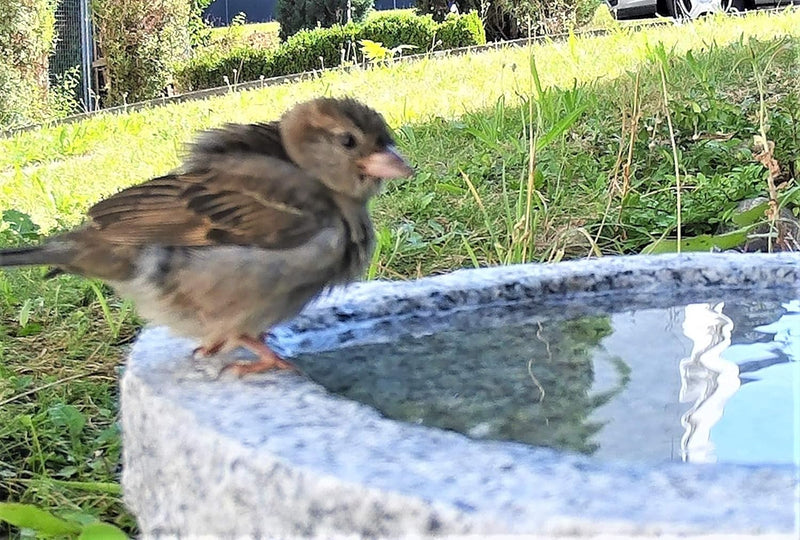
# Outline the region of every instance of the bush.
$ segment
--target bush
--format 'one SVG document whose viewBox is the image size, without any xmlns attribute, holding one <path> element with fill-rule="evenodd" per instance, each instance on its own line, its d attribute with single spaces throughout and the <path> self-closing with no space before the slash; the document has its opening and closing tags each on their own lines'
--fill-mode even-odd
<svg viewBox="0 0 800 540">
<path fill-rule="evenodd" d="M 210 48 L 216 49 L 220 54 L 224 54 L 242 46 L 247 46 L 253 48 L 275 48 L 280 45 L 279 32 L 279 24 L 275 22 L 248 24 L 244 13 L 240 13 L 232 19 L 229 25 L 211 29 L 208 34 L 208 38 L 200 47 L 206 51 Z M 198 46 L 192 46 L 197 50 Z"/>
<path fill-rule="evenodd" d="M 603 0 L 494 0 L 488 3 L 484 0 L 456 0 L 461 10 L 476 10 L 481 13 L 487 38 L 492 41 L 522 38 L 527 36 L 529 31 L 533 35 L 550 35 L 567 31 L 570 27 L 587 23 Z M 448 13 L 449 0 L 416 0 L 415 4 L 419 14 L 430 15 L 437 21 L 443 21 Z"/>
<path fill-rule="evenodd" d="M 206 45 L 210 39 L 211 31 L 211 27 L 203 18 L 203 12 L 214 0 L 189 0 L 190 12 L 188 24 L 188 28 L 191 46 L 197 46 Z"/>
<path fill-rule="evenodd" d="M 189 49 L 192 9 L 189 0 L 94 0 L 94 15 L 98 41 L 107 65 L 107 85 L 104 105 L 118 105 L 158 97 L 171 81 L 173 69 L 177 62 L 186 56 Z"/>
<path fill-rule="evenodd" d="M 448 47 L 461 47 L 486 43 L 486 37 L 483 25 L 476 12 L 472 12 L 466 16 L 457 16 L 449 14 L 438 28 L 437 33 L 437 37 L 444 43 L 448 44 Z"/>
<path fill-rule="evenodd" d="M 340 25 L 350 22 L 358 23 L 364 21 L 373 4 L 373 0 L 349 0 L 351 11 L 351 17 L 348 22 L 347 9 L 348 0 L 278 0 L 276 7 L 276 18 L 280 24 L 280 37 L 283 41 L 303 29 L 313 29 L 319 27 L 326 28 L 336 25 Z"/>
<path fill-rule="evenodd" d="M 376 42 L 380 42 L 385 46 L 390 48 L 400 45 L 412 45 L 423 51 L 430 50 L 433 44 L 434 35 L 438 35 L 438 24 L 430 17 L 421 17 L 411 14 L 397 14 L 395 15 L 387 15 L 367 21 L 362 27 L 357 39 L 368 39 Z"/>
<path fill-rule="evenodd" d="M 273 77 L 341 65 L 344 60 L 360 59 L 358 42 L 362 40 L 380 42 L 386 49 L 408 44 L 414 47 L 414 52 L 426 52 L 436 45 L 437 50 L 485 43 L 485 38 L 479 18 L 475 12 L 459 16 L 452 16 L 439 25 L 430 17 L 421 17 L 409 14 L 388 15 L 359 24 L 335 25 L 329 28 L 303 30 L 290 37 L 286 42 L 276 49 L 266 49 L 241 46 L 225 53 L 215 50 L 198 54 L 176 72 L 176 84 L 181 92 L 221 86 L 226 76 L 230 83 L 257 80 L 261 77 Z"/>
<path fill-rule="evenodd" d="M 9 128 L 37 122 L 48 116 L 47 104 L 48 94 L 48 58 L 53 46 L 55 37 L 55 0 L 1 0 L 0 5 L 0 128 Z"/>
</svg>

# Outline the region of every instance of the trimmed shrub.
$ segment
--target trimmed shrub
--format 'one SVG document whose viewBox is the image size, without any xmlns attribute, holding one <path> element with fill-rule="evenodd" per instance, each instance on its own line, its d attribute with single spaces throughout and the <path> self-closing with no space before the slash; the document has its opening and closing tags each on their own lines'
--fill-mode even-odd
<svg viewBox="0 0 800 540">
<path fill-rule="evenodd" d="M 344 26 L 336 25 L 331 27 L 312 30 L 303 30 L 291 36 L 284 45 L 275 50 L 271 58 L 269 71 L 262 74 L 267 77 L 338 66 L 342 60 L 341 50 L 349 42 L 355 42 L 358 38 L 360 27 L 352 23 Z"/>
<path fill-rule="evenodd" d="M 596 8 L 601 4 L 603 0 L 494 0 L 488 3 L 483 0 L 456 0 L 461 10 L 476 10 L 481 12 L 487 39 L 491 41 L 513 39 L 527 37 L 529 30 L 532 35 L 550 35 L 567 31 L 572 26 L 584 24 L 590 20 Z M 430 15 L 437 21 L 443 21 L 448 13 L 449 0 L 416 0 L 415 4 L 418 12 L 423 15 Z"/>
<path fill-rule="evenodd" d="M 364 40 L 380 42 L 386 49 L 408 44 L 416 48 L 412 52 L 426 52 L 436 45 L 437 50 L 486 43 L 479 17 L 474 13 L 450 17 L 441 24 L 435 23 L 431 17 L 423 17 L 407 14 L 399 14 L 381 17 L 362 24 L 335 25 L 329 28 L 303 30 L 290 37 L 286 42 L 276 49 L 262 49 L 242 46 L 226 53 L 215 51 L 198 54 L 176 72 L 176 84 L 181 92 L 223 86 L 225 78 L 231 83 L 257 80 L 261 77 L 272 77 L 337 66 L 343 62 L 361 58 L 358 42 Z"/>
<path fill-rule="evenodd" d="M 0 5 L 0 128 L 9 128 L 37 122 L 47 117 L 48 81 L 48 59 L 53 47 L 55 36 L 55 0 L 1 0 Z"/>
<path fill-rule="evenodd" d="M 171 81 L 173 68 L 180 59 L 185 58 L 189 50 L 192 7 L 190 0 L 94 0 L 93 9 L 98 41 L 107 65 L 107 87 L 103 102 L 104 106 L 123 104 L 158 97 Z"/>
<path fill-rule="evenodd" d="M 475 12 L 471 12 L 468 16 L 457 16 L 449 14 L 442 23 L 438 26 L 437 33 L 437 37 L 444 43 L 448 44 L 448 47 L 461 47 L 486 43 L 486 37 L 484 29 L 480 19 Z"/>
<path fill-rule="evenodd" d="M 357 39 L 367 39 L 378 42 L 389 48 L 401 45 L 413 45 L 420 51 L 425 51 L 431 49 L 433 45 L 434 35 L 438 36 L 438 24 L 430 17 L 422 17 L 409 14 L 397 14 L 393 15 L 387 15 L 367 21 L 362 27 Z"/>
<path fill-rule="evenodd" d="M 280 24 L 280 38 L 284 40 L 298 32 L 304 29 L 313 29 L 318 27 L 327 28 L 336 25 L 342 25 L 350 22 L 357 23 L 364 21 L 373 4 L 373 0 L 349 0 L 351 11 L 351 18 L 348 22 L 347 12 L 348 0 L 278 0 L 276 7 L 276 18 Z"/>
</svg>

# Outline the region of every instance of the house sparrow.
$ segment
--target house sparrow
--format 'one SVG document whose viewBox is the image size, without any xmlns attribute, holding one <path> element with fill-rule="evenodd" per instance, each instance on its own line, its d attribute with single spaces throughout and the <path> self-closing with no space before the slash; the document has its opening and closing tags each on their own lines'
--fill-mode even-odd
<svg viewBox="0 0 800 540">
<path fill-rule="evenodd" d="M 292 318 L 326 287 L 356 279 L 369 263 L 375 236 L 365 204 L 379 189 L 382 179 L 409 177 L 413 171 L 394 149 L 392 135 L 379 113 L 352 99 L 321 98 L 296 105 L 277 122 L 245 125 L 232 124 L 200 134 L 179 171 L 122 190 L 88 209 L 88 222 L 76 230 L 49 239 L 39 246 L 0 251 L 0 266 L 55 265 L 50 274 L 66 272 L 103 279 L 123 296 L 133 299 L 141 316 L 201 342 L 195 353 L 204 356 L 242 346 L 258 354 L 257 362 L 236 362 L 225 367 L 241 375 L 273 369 L 293 369 L 292 365 L 278 356 L 257 336 L 277 323 Z"/>
</svg>

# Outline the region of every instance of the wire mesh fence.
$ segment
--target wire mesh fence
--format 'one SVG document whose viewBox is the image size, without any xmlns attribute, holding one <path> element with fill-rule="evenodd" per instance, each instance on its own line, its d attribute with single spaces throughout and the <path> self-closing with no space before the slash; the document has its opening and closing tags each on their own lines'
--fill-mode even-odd
<svg viewBox="0 0 800 540">
<path fill-rule="evenodd" d="M 82 111 L 94 110 L 91 88 L 92 40 L 91 31 L 90 0 L 58 0 L 55 14 L 56 24 L 56 41 L 53 53 L 49 60 L 50 83 L 54 85 L 70 88 Z"/>
</svg>

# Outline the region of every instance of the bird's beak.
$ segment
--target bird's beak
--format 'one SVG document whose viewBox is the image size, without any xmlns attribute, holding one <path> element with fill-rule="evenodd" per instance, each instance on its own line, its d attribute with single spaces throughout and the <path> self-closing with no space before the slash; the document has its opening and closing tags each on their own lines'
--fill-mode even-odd
<svg viewBox="0 0 800 540">
<path fill-rule="evenodd" d="M 414 172 L 413 168 L 408 165 L 393 146 L 389 146 L 385 150 L 373 153 L 359 160 L 358 164 L 364 174 L 372 177 L 385 179 L 396 178 L 405 178 L 411 176 Z"/>
</svg>

